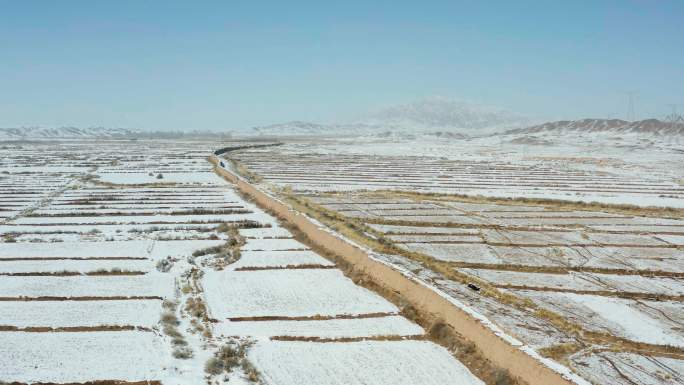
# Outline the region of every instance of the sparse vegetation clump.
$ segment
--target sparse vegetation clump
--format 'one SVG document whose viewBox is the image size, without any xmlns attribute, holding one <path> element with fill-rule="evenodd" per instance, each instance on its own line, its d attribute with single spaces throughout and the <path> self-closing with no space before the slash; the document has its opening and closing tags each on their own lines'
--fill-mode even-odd
<svg viewBox="0 0 684 385">
<path fill-rule="evenodd" d="M 193 352 L 185 339 L 178 329 L 180 322 L 176 314 L 178 304 L 174 301 L 165 300 L 162 304 L 163 311 L 161 315 L 160 320 L 164 334 L 171 338 L 171 343 L 173 346 L 172 356 L 178 359 L 188 359 L 193 357 Z"/>
<path fill-rule="evenodd" d="M 3 237 L 2 241 L 6 243 L 13 243 L 17 242 L 16 237 L 14 234 L 4 234 Z"/>
<path fill-rule="evenodd" d="M 200 296 L 190 297 L 186 300 L 185 311 L 194 317 L 200 319 L 204 320 L 208 320 L 206 305 Z"/>
<path fill-rule="evenodd" d="M 254 344 L 250 341 L 238 341 L 221 346 L 217 352 L 205 364 L 205 372 L 210 375 L 231 374 L 235 369 L 240 368 L 248 380 L 252 382 L 259 382 L 260 373 L 246 357 L 248 349 Z"/>
<path fill-rule="evenodd" d="M 161 272 L 166 272 L 170 271 L 173 266 L 174 262 L 174 261 L 169 255 L 169 257 L 159 260 L 156 265 L 156 269 Z"/>
<path fill-rule="evenodd" d="M 218 226 L 215 231 L 225 233 L 228 237 L 227 241 L 224 244 L 197 250 L 191 255 L 195 258 L 210 255 L 213 257 L 206 263 L 221 271 L 226 266 L 235 262 L 240 258 L 241 254 L 240 249 L 245 243 L 244 237 L 239 234 L 239 226 L 226 224 L 225 223 Z"/>
</svg>

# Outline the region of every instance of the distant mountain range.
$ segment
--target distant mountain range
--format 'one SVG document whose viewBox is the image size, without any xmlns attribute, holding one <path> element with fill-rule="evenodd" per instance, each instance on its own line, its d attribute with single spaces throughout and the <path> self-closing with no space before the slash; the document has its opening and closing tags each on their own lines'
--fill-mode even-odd
<svg viewBox="0 0 684 385">
<path fill-rule="evenodd" d="M 202 131 L 145 131 L 136 129 L 118 128 L 94 127 L 85 128 L 71 127 L 58 127 L 54 128 L 34 127 L 22 127 L 18 128 L 0 128 L 0 140 L 72 139 L 141 139 L 156 138 L 163 139 L 186 138 L 221 138 L 230 137 L 230 133 L 221 133 Z"/>
<path fill-rule="evenodd" d="M 416 102 L 390 107 L 370 113 L 355 122 L 340 124 L 321 124 L 302 121 L 298 121 L 255 127 L 249 130 L 235 132 L 244 135 L 275 136 L 356 136 L 361 135 L 410 137 L 415 134 L 429 134 L 451 139 L 484 136 L 500 133 L 507 134 L 574 133 L 584 132 L 627 133 L 667 136 L 684 135 L 684 123 L 672 123 L 651 119 L 631 122 L 617 119 L 587 119 L 567 121 L 557 121 L 534 125 L 531 119 L 499 109 L 439 98 L 431 98 Z M 146 131 L 134 129 L 95 127 L 86 128 L 68 127 L 49 128 L 35 127 L 23 127 L 19 128 L 0 128 L 0 140 L 45 139 L 72 139 L 195 138 L 226 138 L 231 136 L 230 132 L 221 133 L 202 131 Z"/>
<path fill-rule="evenodd" d="M 580 120 L 548 122 L 540 125 L 506 131 L 506 134 L 529 134 L 552 133 L 593 132 L 597 132 L 623 134 L 629 133 L 638 134 L 663 136 L 684 135 L 684 123 L 676 123 L 666 122 L 655 119 L 650 119 L 632 122 L 616 119 L 584 119 Z"/>
<path fill-rule="evenodd" d="M 373 125 L 382 125 L 411 128 L 421 131 L 458 131 L 462 133 L 481 134 L 494 131 L 529 126 L 532 122 L 531 118 L 499 108 L 480 105 L 438 97 L 433 97 L 409 103 L 392 106 L 369 114 L 363 119 L 365 123 Z"/>
<path fill-rule="evenodd" d="M 434 97 L 410 103 L 384 108 L 367 114 L 354 122 L 343 124 L 322 124 L 300 121 L 295 121 L 252 128 L 254 134 L 274 136 L 305 135 L 344 135 L 398 133 L 450 132 L 474 136 L 483 135 L 503 130 L 528 126 L 533 121 L 521 115 L 496 108 L 477 105 L 438 97 Z"/>
<path fill-rule="evenodd" d="M 121 128 L 115 128 L 93 127 L 89 128 L 67 127 L 48 128 L 38 127 L 22 127 L 20 128 L 0 128 L 0 139 L 45 139 L 58 138 L 62 139 L 91 138 L 125 138 L 137 135 L 139 131 Z"/>
</svg>

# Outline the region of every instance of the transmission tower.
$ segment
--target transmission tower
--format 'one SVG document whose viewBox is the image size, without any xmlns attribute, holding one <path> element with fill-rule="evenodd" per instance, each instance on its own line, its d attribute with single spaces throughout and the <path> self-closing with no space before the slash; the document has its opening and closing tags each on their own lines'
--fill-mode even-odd
<svg viewBox="0 0 684 385">
<path fill-rule="evenodd" d="M 677 107 L 680 105 L 676 104 L 668 104 L 668 105 L 672 110 L 671 114 L 667 115 L 665 119 L 668 122 L 674 124 L 672 125 L 677 124 L 684 123 L 684 117 L 681 115 L 677 113 Z"/>
<path fill-rule="evenodd" d="M 629 92 L 623 92 L 627 97 L 627 120 L 630 121 L 635 121 L 636 119 L 635 108 L 634 98 L 635 99 L 636 92 L 632 91 L 627 91 Z"/>
</svg>

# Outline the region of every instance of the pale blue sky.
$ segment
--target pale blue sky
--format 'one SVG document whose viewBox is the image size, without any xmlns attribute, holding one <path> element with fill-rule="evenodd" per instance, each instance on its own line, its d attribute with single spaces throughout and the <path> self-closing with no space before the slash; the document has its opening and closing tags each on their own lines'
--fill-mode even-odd
<svg viewBox="0 0 684 385">
<path fill-rule="evenodd" d="M 668 103 L 684 103 L 684 1 L 587 0 L 567 1 L 376 1 L 312 2 L 226 1 L 209 2 L 173 1 L 0 1 L 0 127 L 39 125 L 109 126 L 158 129 L 232 129 L 296 119 L 326 122 L 347 119 L 369 109 L 436 95 L 506 108 L 520 113 L 551 118 L 625 117 L 627 110 L 625 91 L 636 91 L 636 117 L 665 116 Z"/>
</svg>

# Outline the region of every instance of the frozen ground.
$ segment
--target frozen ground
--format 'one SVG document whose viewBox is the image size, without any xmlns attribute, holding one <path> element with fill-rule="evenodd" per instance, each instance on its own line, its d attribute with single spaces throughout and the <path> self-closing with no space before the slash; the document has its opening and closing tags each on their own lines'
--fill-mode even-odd
<svg viewBox="0 0 684 385">
<path fill-rule="evenodd" d="M 262 371 L 265 384 L 332 384 L 366 384 L 370 385 L 393 384 L 439 384 L 454 383 L 466 385 L 480 385 L 484 383 L 472 375 L 465 367 L 453 360 L 445 349 L 425 341 L 411 341 L 381 342 L 368 341 L 348 343 L 273 342 L 259 342 L 250 353 L 250 357 Z"/>
<path fill-rule="evenodd" d="M 203 284 L 205 288 L 210 312 L 215 318 L 224 319 L 229 318 L 274 316 L 289 317 L 325 315 L 323 316 L 356 315 L 368 313 L 393 313 L 399 311 L 396 307 L 378 295 L 356 285 L 338 270 L 322 269 L 302 270 L 227 271 L 207 272 Z"/>
<path fill-rule="evenodd" d="M 251 384 L 244 367 L 210 376 L 204 366 L 221 346 L 240 344 L 248 346 L 248 360 L 258 369 L 261 384 L 360 383 L 442 383 L 447 379 L 475 385 L 480 383 L 464 366 L 441 347 L 425 340 L 425 330 L 398 314 L 399 309 L 379 295 L 355 284 L 329 261 L 296 240 L 275 219 L 243 199 L 224 180 L 211 173 L 206 157 L 218 143 L 165 141 L 49 142 L 10 146 L 0 162 L 0 208 L 0 370 L 0 382 L 39 383 L 85 383 L 97 381 L 161 381 L 164 385 L 217 384 Z M 300 342 L 301 351 L 281 350 L 291 343 L 270 338 L 295 338 L 309 341 L 336 340 L 335 344 L 320 342 Z M 276 362 L 267 357 L 291 355 Z"/>
<path fill-rule="evenodd" d="M 122 326 L 134 326 L 151 328 L 158 323 L 161 304 L 161 300 L 113 300 L 109 301 L 8 301 L 0 302 L 0 325 L 9 325 L 20 328 L 31 327 L 49 327 L 53 328 L 78 326 L 83 327 L 107 326 L 113 325 Z"/>
<path fill-rule="evenodd" d="M 173 293 L 173 278 L 167 275 L 155 274 L 132 276 L 34 276 L 27 277 L 21 276 L 0 276 L 0 297 L 26 297 L 30 298 L 37 297 L 125 297 L 170 297 Z"/>
<path fill-rule="evenodd" d="M 386 262 L 461 301 L 540 353 L 564 361 L 577 372 L 597 383 L 660 384 L 678 383 L 672 374 L 684 359 L 682 312 L 684 261 L 684 220 L 680 211 L 684 206 L 684 171 L 672 165 L 683 163 L 682 141 L 667 137 L 593 132 L 580 136 L 570 132 L 541 132 L 532 136 L 516 134 L 465 139 L 424 135 L 285 141 L 285 145 L 239 151 L 225 155 L 258 176 L 258 185 L 276 195 L 294 195 L 313 204 L 307 209 L 336 228 L 343 226 L 341 218 L 354 230 L 366 225 L 374 231 L 357 231 L 359 237 L 368 239 L 366 245 L 396 245 Z M 663 364 L 662 373 L 645 374 L 639 366 L 653 368 Z M 564 349 L 577 345 L 585 347 L 581 354 L 564 353 Z M 558 327 L 560 318 L 571 322 L 573 327 Z M 625 355 L 611 360 L 606 349 Z M 599 204 L 617 204 L 621 207 L 603 207 Z M 588 374 L 600 362 L 603 368 Z M 387 247 L 374 246 L 384 255 Z M 581 207 L 574 202 L 591 203 Z"/>
<path fill-rule="evenodd" d="M 225 336 L 250 336 L 261 337 L 284 336 L 330 338 L 353 338 L 387 336 L 418 336 L 424 333 L 422 328 L 401 316 L 378 317 L 351 319 L 339 319 L 292 321 L 254 321 L 224 322 L 219 325 L 216 330 Z"/>
<path fill-rule="evenodd" d="M 427 135 L 388 138 L 366 137 L 335 140 L 298 141 L 275 147 L 245 151 L 233 156 L 251 170 L 261 175 L 266 182 L 300 191 L 351 191 L 383 189 L 465 194 L 504 197 L 546 198 L 650 206 L 684 207 L 684 173 L 671 165 L 684 163 L 684 155 L 680 152 L 681 141 L 671 141 L 666 137 L 651 137 L 645 141 L 637 136 L 594 133 L 578 136 L 574 133 L 542 133 L 533 141 L 526 135 L 491 136 L 467 139 L 448 139 Z"/>
<path fill-rule="evenodd" d="M 288 251 L 243 251 L 240 260 L 231 265 L 231 269 L 240 268 L 254 268 L 296 266 L 308 265 L 325 266 L 333 266 L 334 264 L 328 260 L 309 250 L 293 250 Z"/>
<path fill-rule="evenodd" d="M 153 332 L 119 331 L 120 332 L 49 333 L 2 332 L 2 343 L 0 347 L 0 377 L 5 381 L 27 383 L 77 383 L 91 381 L 95 379 L 115 379 L 123 381 L 137 381 L 152 380 L 161 378 L 168 362 L 161 340 Z"/>
</svg>

